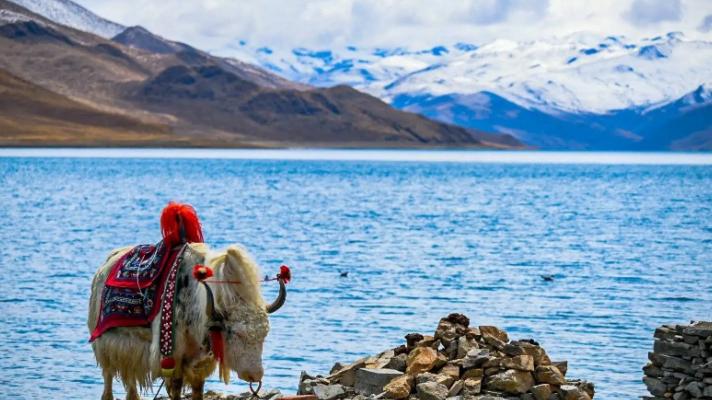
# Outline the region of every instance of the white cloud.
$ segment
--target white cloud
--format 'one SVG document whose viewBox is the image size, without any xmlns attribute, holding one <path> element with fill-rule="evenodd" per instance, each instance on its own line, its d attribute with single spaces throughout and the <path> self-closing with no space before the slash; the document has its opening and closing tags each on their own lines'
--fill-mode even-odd
<svg viewBox="0 0 712 400">
<path fill-rule="evenodd" d="M 102 16 L 127 25 L 141 25 L 158 34 L 227 56 L 241 39 L 253 45 L 280 48 L 306 47 L 315 49 L 340 48 L 348 45 L 422 48 L 458 42 L 481 44 L 499 38 L 527 40 L 582 31 L 626 35 L 635 37 L 656 35 L 672 31 L 682 31 L 689 36 L 711 36 L 700 27 L 700 16 L 712 14 L 712 0 L 599 0 L 595 1 L 569 0 L 349 0 L 204 0 L 200 1 L 170 0 L 77 0 L 83 5 Z"/>
<path fill-rule="evenodd" d="M 712 31 L 712 14 L 710 14 L 705 17 L 700 24 L 698 28 L 700 32 L 708 33 L 708 32 Z"/>
<path fill-rule="evenodd" d="M 625 15 L 631 22 L 637 25 L 644 25 L 658 23 L 664 21 L 676 21 L 681 18 L 682 8 L 680 0 L 635 0 Z"/>
</svg>

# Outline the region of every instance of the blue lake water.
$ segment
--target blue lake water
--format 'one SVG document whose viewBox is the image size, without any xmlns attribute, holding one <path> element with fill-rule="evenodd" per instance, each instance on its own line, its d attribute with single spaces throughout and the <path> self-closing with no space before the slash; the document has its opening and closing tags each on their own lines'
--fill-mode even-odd
<svg viewBox="0 0 712 400">
<path fill-rule="evenodd" d="M 192 203 L 201 215 L 207 242 L 216 247 L 242 242 L 253 254 L 266 272 L 273 273 L 282 262 L 292 266 L 294 277 L 287 305 L 274 316 L 265 349 L 266 386 L 294 392 L 301 369 L 325 374 L 335 361 L 349 361 L 400 344 L 406 332 L 432 332 L 439 318 L 451 312 L 463 312 L 476 324 L 493 324 L 506 328 L 513 338 L 536 338 L 555 359 L 569 360 L 569 376 L 595 381 L 598 399 L 633 399 L 645 393 L 641 373 L 656 325 L 712 318 L 712 156 L 708 154 L 663 154 L 358 151 L 64 150 L 0 150 L 0 271 L 0 398 L 99 398 L 102 378 L 87 341 L 86 313 L 91 277 L 110 249 L 128 244 L 156 242 L 160 238 L 158 215 L 171 198 Z M 213 379 L 206 388 L 232 393 L 245 391 L 247 386 L 236 381 L 226 387 Z M 265 286 L 265 297 L 273 297 L 276 287 Z M 553 283 L 541 280 L 541 274 L 555 275 Z M 115 385 L 117 397 L 123 395 L 120 385 Z M 350 271 L 346 279 L 338 271 Z"/>
</svg>

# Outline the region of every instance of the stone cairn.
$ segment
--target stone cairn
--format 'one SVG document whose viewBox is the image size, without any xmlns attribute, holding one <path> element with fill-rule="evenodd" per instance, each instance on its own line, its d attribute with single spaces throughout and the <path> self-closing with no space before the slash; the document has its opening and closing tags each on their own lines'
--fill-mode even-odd
<svg viewBox="0 0 712 400">
<path fill-rule="evenodd" d="M 675 400 L 702 399 L 712 400 L 712 322 L 698 322 L 687 325 L 664 325 L 656 329 L 654 335 L 655 339 L 653 352 L 649 353 L 649 363 L 643 368 L 644 374 L 643 380 L 653 397 L 645 396 L 644 399 L 658 400 L 671 398 Z"/>
<path fill-rule="evenodd" d="M 593 384 L 585 381 L 566 379 L 567 361 L 552 362 L 542 347 L 532 339 L 511 341 L 506 332 L 494 326 L 469 327 L 470 320 L 462 314 L 451 314 L 445 318 L 441 319 L 433 336 L 412 333 L 405 336 L 406 344 L 370 357 L 362 358 L 347 366 L 336 363 L 328 376 L 310 376 L 305 371 L 301 374 L 298 394 L 303 395 L 313 394 L 320 400 L 374 400 L 378 399 L 439 400 L 487 400 L 510 399 L 535 400 L 591 400 L 595 394 Z"/>
</svg>

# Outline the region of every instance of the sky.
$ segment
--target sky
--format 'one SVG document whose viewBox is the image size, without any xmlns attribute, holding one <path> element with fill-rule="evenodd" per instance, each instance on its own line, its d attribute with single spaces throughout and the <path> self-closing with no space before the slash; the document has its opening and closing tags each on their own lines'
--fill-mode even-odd
<svg viewBox="0 0 712 400">
<path fill-rule="evenodd" d="M 688 37 L 712 40 L 712 0 L 302 0 L 77 0 L 80 4 L 108 19 L 127 25 L 140 25 L 167 38 L 184 42 L 220 55 L 230 55 L 242 39 L 252 47 L 265 46 L 278 50 L 300 47 L 315 49 L 336 49 L 351 45 L 359 47 L 402 47 L 417 49 L 463 42 L 480 45 L 496 39 L 527 40 L 560 36 L 582 31 L 612 35 L 624 35 L 634 38 L 649 37 L 673 31 L 681 31 Z"/>
</svg>

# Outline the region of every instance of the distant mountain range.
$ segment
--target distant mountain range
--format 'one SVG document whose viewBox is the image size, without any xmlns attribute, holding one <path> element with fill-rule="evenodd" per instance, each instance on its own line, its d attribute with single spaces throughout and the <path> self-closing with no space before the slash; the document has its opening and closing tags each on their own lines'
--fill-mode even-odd
<svg viewBox="0 0 712 400">
<path fill-rule="evenodd" d="M 712 150 L 712 42 L 689 39 L 677 32 L 640 40 L 580 32 L 560 38 L 523 42 L 503 40 L 480 44 L 462 42 L 419 50 L 396 48 L 291 49 L 285 50 L 236 41 L 234 46 L 223 50 L 236 58 L 217 57 L 180 42 L 165 39 L 141 27 L 125 27 L 102 18 L 68 0 L 0 0 L 0 83 L 22 81 L 29 88 L 47 90 L 101 115 L 121 116 L 132 129 L 121 128 L 123 144 L 145 145 L 147 136 L 178 145 L 274 146 L 479 147 L 520 148 L 524 145 L 544 149 L 609 150 Z M 15 120 L 0 109 L 0 133 L 25 131 L 39 120 L 62 127 L 62 120 L 46 120 L 46 114 L 27 122 Z M 22 136 L 3 134 L 0 144 L 28 144 L 47 140 L 46 136 L 35 134 Z M 50 144 L 79 143 L 68 133 Z"/>
<path fill-rule="evenodd" d="M 99 17 L 69 0 L 0 0 L 0 146 L 224 146 L 430 147 L 518 148 L 523 145 L 511 136 L 495 134 L 431 120 L 417 114 L 398 110 L 377 98 L 344 85 L 326 88 L 290 81 L 258 66 L 230 58 L 217 57 L 188 45 L 163 38 L 140 27 L 125 27 Z"/>
<path fill-rule="evenodd" d="M 255 46 L 242 42 L 228 50 L 241 59 L 256 64 L 291 80 L 317 86 L 348 85 L 379 97 L 400 109 L 417 112 L 428 117 L 466 127 L 510 134 L 531 145 L 551 149 L 673 150 L 712 150 L 712 42 L 686 39 L 680 32 L 641 40 L 632 40 L 625 37 L 578 33 L 561 38 L 524 42 L 499 40 L 481 45 L 462 43 L 415 51 L 404 48 L 356 48 L 312 50 L 299 47 L 288 51 Z"/>
</svg>

